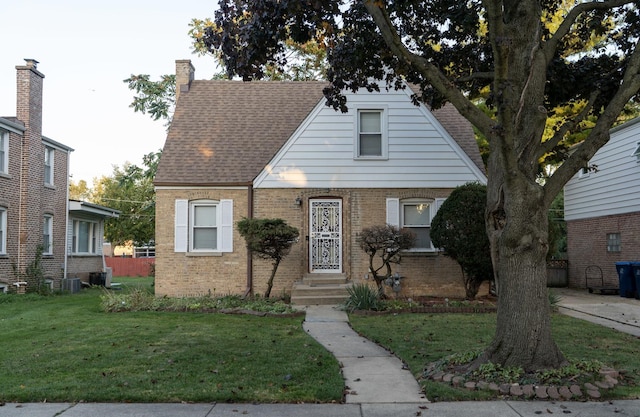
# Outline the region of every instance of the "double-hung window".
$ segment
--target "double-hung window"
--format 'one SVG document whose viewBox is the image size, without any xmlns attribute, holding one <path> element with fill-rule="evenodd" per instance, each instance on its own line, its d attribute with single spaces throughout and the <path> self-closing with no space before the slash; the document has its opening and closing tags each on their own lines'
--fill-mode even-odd
<svg viewBox="0 0 640 417">
<path fill-rule="evenodd" d="M 619 233 L 610 233 L 608 234 L 607 235 L 607 252 L 620 252 L 621 250 L 621 234 Z"/>
<path fill-rule="evenodd" d="M 43 234 L 42 249 L 42 253 L 46 255 L 51 255 L 53 252 L 52 236 L 53 234 L 53 216 L 49 215 L 44 215 L 43 220 Z"/>
<path fill-rule="evenodd" d="M 7 211 L 5 207 L 0 207 L 0 254 L 6 254 L 6 244 L 7 224 Z"/>
<path fill-rule="evenodd" d="M 185 200 L 175 200 L 175 233 L 174 248 L 175 252 L 205 253 L 210 252 L 232 252 L 233 244 L 233 205 L 232 200 L 195 200 L 191 201 Z"/>
<path fill-rule="evenodd" d="M 97 253 L 97 248 L 99 228 L 98 223 L 92 221 L 82 220 L 73 220 L 72 252 L 76 254 L 93 254 Z"/>
<path fill-rule="evenodd" d="M 407 199 L 387 198 L 387 223 L 400 228 L 409 230 L 415 234 L 416 240 L 414 247 L 409 251 L 420 252 L 432 252 L 438 250 L 433 245 L 430 238 L 431 221 L 437 212 L 442 203 L 445 199 L 441 198 L 433 199 Z"/>
<path fill-rule="evenodd" d="M 218 204 L 213 202 L 195 202 L 190 207 L 190 229 L 192 232 L 190 238 L 190 251 L 196 252 L 199 251 L 218 251 L 218 230 L 220 221 L 218 214 Z"/>
<path fill-rule="evenodd" d="M 9 142 L 9 136 L 8 132 L 0 129 L 0 174 L 8 174 L 8 160 L 9 148 L 8 150 Z"/>
<path fill-rule="evenodd" d="M 356 159 L 386 159 L 388 156 L 388 146 L 386 128 L 386 112 L 382 109 L 359 109 L 357 112 L 357 128 L 354 153 Z"/>
<path fill-rule="evenodd" d="M 44 164 L 44 181 L 46 185 L 54 185 L 54 157 L 55 151 L 53 147 L 45 147 Z"/>
</svg>

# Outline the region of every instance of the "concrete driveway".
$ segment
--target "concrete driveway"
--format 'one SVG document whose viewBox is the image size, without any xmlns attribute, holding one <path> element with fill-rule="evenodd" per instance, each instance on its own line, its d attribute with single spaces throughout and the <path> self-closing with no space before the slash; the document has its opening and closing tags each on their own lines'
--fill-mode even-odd
<svg viewBox="0 0 640 417">
<path fill-rule="evenodd" d="M 640 337 L 640 300 L 632 298 L 625 298 L 618 295 L 603 295 L 590 293 L 585 289 L 551 288 L 552 291 L 561 296 L 559 304 L 559 312 L 574 317 L 582 319 Z"/>
</svg>

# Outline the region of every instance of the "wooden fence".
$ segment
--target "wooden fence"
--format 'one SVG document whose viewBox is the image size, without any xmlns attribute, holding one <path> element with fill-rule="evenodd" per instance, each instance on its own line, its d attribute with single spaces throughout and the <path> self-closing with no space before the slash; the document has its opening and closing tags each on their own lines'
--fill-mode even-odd
<svg viewBox="0 0 640 417">
<path fill-rule="evenodd" d="M 117 276 L 136 277 L 143 277 L 153 275 L 155 264 L 155 258 L 141 258 L 105 257 L 106 266 L 112 268 L 112 276 L 117 277 Z"/>
</svg>

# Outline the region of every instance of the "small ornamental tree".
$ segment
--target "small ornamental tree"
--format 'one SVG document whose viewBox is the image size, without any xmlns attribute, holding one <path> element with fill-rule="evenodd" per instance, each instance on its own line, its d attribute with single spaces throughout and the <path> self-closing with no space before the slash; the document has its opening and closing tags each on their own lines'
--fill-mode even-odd
<svg viewBox="0 0 640 417">
<path fill-rule="evenodd" d="M 401 260 L 401 251 L 411 248 L 415 243 L 416 237 L 412 232 L 405 229 L 400 229 L 391 225 L 376 225 L 362 230 L 359 237 L 359 242 L 360 246 L 369 256 L 369 270 L 373 277 L 377 285 L 380 296 L 384 298 L 384 281 L 392 275 L 391 264 L 399 264 Z"/>
<path fill-rule="evenodd" d="M 471 299 L 475 298 L 482 282 L 493 278 L 493 271 L 490 248 L 490 243 L 486 231 L 484 212 L 486 207 L 487 191 L 486 186 L 478 183 L 468 183 L 456 188 L 444 202 L 432 221 L 430 236 L 435 247 L 443 248 L 446 255 L 458 262 L 462 269 L 466 294 L 466 298 Z"/>
<path fill-rule="evenodd" d="M 280 263 L 285 256 L 289 254 L 292 246 L 297 240 L 299 233 L 298 229 L 289 225 L 282 219 L 268 219 L 244 218 L 237 223 L 237 229 L 246 242 L 247 248 L 261 258 L 272 260 L 272 269 L 264 296 L 269 299 L 273 285 L 273 281 L 277 270 Z"/>
</svg>

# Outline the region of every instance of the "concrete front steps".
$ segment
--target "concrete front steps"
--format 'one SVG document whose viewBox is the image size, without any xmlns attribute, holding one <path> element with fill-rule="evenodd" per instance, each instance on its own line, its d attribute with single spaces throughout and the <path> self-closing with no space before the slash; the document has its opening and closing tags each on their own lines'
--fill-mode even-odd
<svg viewBox="0 0 640 417">
<path fill-rule="evenodd" d="M 347 281 L 346 275 L 342 274 L 306 274 L 301 281 L 294 283 L 291 296 L 291 303 L 297 305 L 333 305 L 342 304 L 348 297 L 347 289 L 351 287 L 352 283 Z"/>
</svg>

